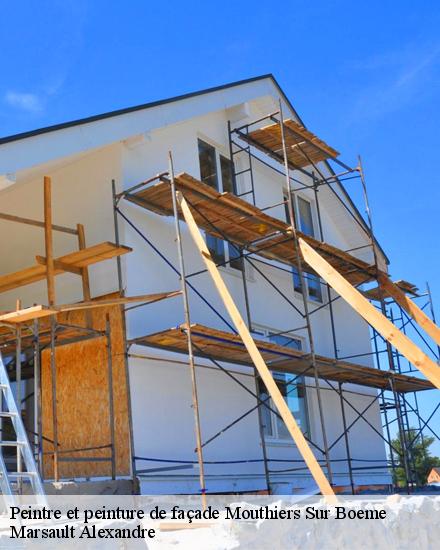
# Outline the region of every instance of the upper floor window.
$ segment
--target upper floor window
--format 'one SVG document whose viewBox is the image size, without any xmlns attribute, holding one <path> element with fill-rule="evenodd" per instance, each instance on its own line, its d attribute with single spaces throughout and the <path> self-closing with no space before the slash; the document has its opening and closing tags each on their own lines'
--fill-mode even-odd
<svg viewBox="0 0 440 550">
<path fill-rule="evenodd" d="M 232 161 L 217 151 L 215 147 L 200 139 L 198 139 L 198 146 L 201 181 L 220 192 L 228 192 L 236 194 L 234 182 Z M 234 269 L 243 270 L 243 260 L 237 247 L 232 244 L 207 234 L 206 239 L 207 245 L 214 260 L 218 264 L 227 264 Z"/>
<path fill-rule="evenodd" d="M 274 372 L 274 379 L 289 408 L 303 433 L 308 434 L 309 430 L 305 384 L 304 376 L 298 378 L 294 375 L 286 373 Z M 261 418 L 263 426 L 263 432 L 266 437 L 277 440 L 289 440 L 291 437 L 287 429 L 283 420 L 266 407 L 261 406 Z M 278 344 L 300 350 L 302 349 L 302 340 L 289 335 L 271 334 L 269 331 L 268 335 L 270 340 Z M 264 400 L 268 399 L 267 403 L 273 409 L 274 405 L 263 383 L 259 379 L 259 388 L 260 398 Z"/>
<path fill-rule="evenodd" d="M 219 186 L 218 183 L 217 166 L 216 151 L 214 147 L 199 139 L 198 142 L 199 157 L 201 181 L 206 184 L 218 190 Z"/>
<path fill-rule="evenodd" d="M 297 206 L 299 222 L 301 231 L 307 235 L 313 237 L 315 237 L 314 225 L 313 222 L 312 207 L 310 202 L 299 196 L 297 198 Z"/>
<path fill-rule="evenodd" d="M 315 232 L 313 211 L 311 202 L 302 197 L 297 195 L 294 206 L 296 216 L 300 231 L 311 237 L 315 237 L 316 233 Z M 306 278 L 308 299 L 315 301 L 322 302 L 322 296 L 321 281 L 319 277 L 312 273 L 304 272 L 304 277 Z M 293 277 L 294 289 L 299 292 L 302 292 L 301 278 L 295 266 L 293 269 Z M 290 223 L 287 202 L 286 203 L 286 219 L 289 224 Z M 287 190 L 284 195 L 284 201 L 288 200 Z"/>
</svg>

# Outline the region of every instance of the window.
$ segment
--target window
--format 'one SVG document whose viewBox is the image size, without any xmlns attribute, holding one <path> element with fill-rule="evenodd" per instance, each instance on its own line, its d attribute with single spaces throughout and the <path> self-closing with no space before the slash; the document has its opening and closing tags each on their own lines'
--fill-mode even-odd
<svg viewBox="0 0 440 550">
<path fill-rule="evenodd" d="M 297 201 L 299 218 L 300 230 L 308 236 L 315 237 L 313 222 L 312 211 L 311 203 L 308 201 L 298 196 Z"/>
<path fill-rule="evenodd" d="M 303 433 L 308 434 L 309 430 L 306 395 L 304 381 L 304 377 L 296 377 L 290 374 L 274 372 L 274 377 L 275 381 L 289 408 L 293 414 L 299 426 Z M 261 419 L 263 426 L 263 432 L 266 437 L 278 440 L 289 440 L 291 437 L 283 421 L 267 407 L 261 406 Z M 302 344 L 301 340 L 292 336 L 286 335 L 273 334 L 269 332 L 268 336 L 271 341 L 280 345 L 293 348 L 298 350 L 302 349 Z M 268 392 L 260 379 L 259 382 L 259 394 L 261 399 L 265 400 L 269 398 Z M 270 407 L 274 408 L 271 398 L 267 402 Z"/>
<path fill-rule="evenodd" d="M 297 195 L 296 200 L 296 208 L 295 210 L 300 230 L 305 234 L 312 237 L 315 237 L 312 206 L 311 202 Z M 303 274 L 307 281 L 308 298 L 313 301 L 322 302 L 322 292 L 320 278 L 314 274 L 306 272 Z M 295 291 L 302 292 L 301 278 L 295 266 L 292 270 L 293 282 Z M 286 219 L 288 223 L 290 222 L 287 204 L 288 196 L 287 192 L 284 193 Z"/>
<path fill-rule="evenodd" d="M 313 274 L 307 273 L 307 277 L 308 291 L 309 299 L 314 301 L 321 302 L 323 301 L 322 297 L 321 280 L 317 275 Z"/>
<path fill-rule="evenodd" d="M 214 147 L 206 143 L 201 140 L 198 140 L 199 157 L 201 180 L 204 183 L 215 189 L 218 189 L 217 163 L 216 158 L 216 152 Z"/>
<path fill-rule="evenodd" d="M 233 173 L 233 165 L 231 160 L 227 158 L 220 154 L 220 162 L 222 179 L 222 183 L 223 191 L 232 193 L 237 194 L 235 187 Z"/>
<path fill-rule="evenodd" d="M 198 145 L 201 181 L 219 191 L 228 192 L 236 194 L 233 171 L 233 164 L 231 160 L 217 152 L 213 146 L 199 139 Z M 243 260 L 240 256 L 240 251 L 232 244 L 207 234 L 206 237 L 206 242 L 214 261 L 218 264 L 223 264 L 228 263 L 230 267 L 239 270 L 243 270 Z"/>
</svg>

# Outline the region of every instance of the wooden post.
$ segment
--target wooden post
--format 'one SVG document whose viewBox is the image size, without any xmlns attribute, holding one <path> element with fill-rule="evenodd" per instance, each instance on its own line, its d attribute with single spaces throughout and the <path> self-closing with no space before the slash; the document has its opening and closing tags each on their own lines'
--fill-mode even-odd
<svg viewBox="0 0 440 550">
<path fill-rule="evenodd" d="M 45 240 L 46 272 L 48 303 L 49 306 L 54 306 L 56 301 L 55 292 L 54 267 L 52 224 L 51 178 L 49 176 L 44 176 L 44 218 Z M 57 412 L 56 370 L 55 343 L 56 335 L 56 317 L 51 315 L 50 322 L 50 359 L 52 391 L 52 417 L 53 435 L 54 457 L 54 478 L 56 482 L 59 479 L 58 458 L 58 435 Z"/>
<path fill-rule="evenodd" d="M 305 261 L 343 297 L 357 312 L 389 342 L 399 351 L 431 381 L 440 390 L 440 368 L 405 335 L 379 311 L 317 252 L 300 237 L 299 244 Z"/>
<path fill-rule="evenodd" d="M 191 235 L 199 251 L 220 296 L 246 348 L 285 424 L 297 447 L 322 493 L 330 503 L 336 503 L 337 499 L 331 486 L 309 446 L 294 417 L 273 378 L 244 321 L 227 288 L 199 230 L 191 212 L 182 194 L 178 192 L 177 197 Z"/>
<path fill-rule="evenodd" d="M 396 303 L 400 305 L 427 334 L 435 341 L 437 345 L 440 345 L 440 329 L 416 304 L 395 284 L 390 280 L 386 274 L 380 273 L 378 276 L 379 283 L 383 290 L 394 299 Z"/>
<path fill-rule="evenodd" d="M 90 301 L 91 299 L 90 286 L 88 270 L 88 266 L 81 268 L 81 272 L 83 292 L 83 297 L 84 301 Z M 81 224 L 77 224 L 78 240 L 79 249 L 82 250 L 86 248 L 86 244 L 84 226 Z"/>
<path fill-rule="evenodd" d="M 44 223 L 45 235 L 46 269 L 47 288 L 48 298 L 48 305 L 51 306 L 55 305 L 55 292 L 54 269 L 53 242 L 52 229 L 52 216 L 51 193 L 51 178 L 47 176 L 44 176 Z"/>
<path fill-rule="evenodd" d="M 82 287 L 83 293 L 83 300 L 87 302 L 91 300 L 90 283 L 89 278 L 88 267 L 86 266 L 81 268 Z M 83 224 L 77 224 L 78 242 L 79 249 L 82 250 L 86 248 L 86 244 L 85 233 Z M 85 314 L 86 324 L 88 328 L 92 328 L 92 314 L 88 309 Z"/>
</svg>

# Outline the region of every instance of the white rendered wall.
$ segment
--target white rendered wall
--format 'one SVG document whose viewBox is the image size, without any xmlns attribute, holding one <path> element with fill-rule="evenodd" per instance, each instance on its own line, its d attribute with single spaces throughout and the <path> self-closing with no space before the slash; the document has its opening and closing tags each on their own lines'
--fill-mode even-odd
<svg viewBox="0 0 440 550">
<path fill-rule="evenodd" d="M 228 157 L 227 122 L 230 112 L 222 110 L 209 114 L 180 122 L 63 162 L 47 173 L 53 177 L 53 223 L 74 226 L 79 222 L 85 225 L 88 244 L 114 239 L 110 181 L 115 178 L 118 189 L 126 189 L 168 168 L 167 152 L 172 151 L 176 173 L 183 171 L 199 177 L 197 142 L 198 137 L 209 141 Z M 190 377 L 184 356 L 133 346 L 130 353 L 159 359 L 129 358 L 129 363 L 135 454 L 140 457 L 176 460 L 196 460 Z M 197 371 L 203 439 L 208 438 L 256 404 L 255 400 L 232 380 L 207 361 L 198 360 Z M 127 296 L 180 288 L 178 277 L 135 231 L 120 219 L 120 241 L 135 250 L 123 259 L 123 281 Z M 303 325 L 300 316 L 251 268 L 247 272 L 252 322 L 277 331 Z M 204 458 L 208 461 L 261 459 L 262 453 L 256 411 L 206 447 Z M 34 254 L 44 254 L 43 231 L 0 221 L 0 231 L 12 237 L 0 241 L 1 274 L 33 264 Z M 245 491 L 265 488 L 264 469 L 261 463 L 207 465 L 207 487 L 213 491 Z M 176 326 L 184 321 L 180 297 L 135 310 L 127 314 L 128 339 Z M 124 213 L 173 265 L 178 266 L 172 219 L 159 216 L 124 201 L 120 206 Z M 18 177 L 18 183 L 1 194 L 1 211 L 42 219 L 42 182 L 43 166 L 37 176 Z M 340 299 L 334 305 L 339 353 L 343 356 L 371 351 L 367 325 Z M 142 485 L 143 493 L 198 491 L 197 468 L 156 474 Z M 353 457 L 381 459 L 385 457 L 383 441 L 360 419 L 349 432 Z M 282 201 L 284 179 L 266 168 L 254 165 L 257 206 L 263 207 Z M 341 433 L 342 425 L 339 397 L 322 382 L 322 394 L 328 438 L 330 442 Z M 90 274 L 93 296 L 117 289 L 116 262 L 112 260 L 90 268 Z M 316 351 L 324 355 L 334 355 L 328 308 L 324 308 L 312 317 Z M 228 331 L 228 326 L 191 291 L 190 304 L 192 321 Z M 332 210 L 326 210 L 325 196 L 322 192 L 320 203 L 326 239 L 342 248 L 349 248 L 352 244 L 332 221 Z M 62 303 L 81 299 L 81 284 L 74 275 L 63 275 L 57 278 L 57 302 Z M 290 274 L 257 264 L 279 289 L 288 294 L 298 308 L 302 307 L 301 297 L 293 292 Z M 244 297 L 241 277 L 234 270 L 222 269 L 225 280 L 241 312 L 245 315 Z M 190 280 L 218 311 L 228 318 L 208 276 L 201 275 Z M 182 223 L 183 240 L 187 273 L 204 267 Z M 322 447 L 322 437 L 314 389 L 308 389 L 310 423 L 314 441 Z M 293 443 L 268 443 L 268 456 L 277 459 L 300 459 Z M 309 477 L 278 474 L 271 479 L 286 491 L 310 485 Z M 24 305 L 45 302 L 45 284 L 36 284 L 19 290 Z M 76 248 L 75 237 L 56 234 L 55 255 L 61 255 Z M 230 365 L 243 384 L 254 392 L 252 370 Z M 381 483 L 387 479 L 371 471 L 356 476 L 358 483 Z M 0 295 L 0 309 L 15 307 L 16 291 Z M 361 411 L 371 398 L 347 393 L 347 398 Z M 336 483 L 347 483 L 345 463 L 338 463 L 334 468 Z M 374 405 L 368 412 L 368 419 L 381 431 L 378 406 Z M 345 458 L 344 442 L 342 438 L 332 451 L 332 459 Z M 171 464 L 137 461 L 137 468 L 154 468 Z M 297 464 L 272 463 L 272 470 L 293 467 Z M 357 386 L 347 386 L 363 393 L 374 395 L 374 390 Z M 284 220 L 283 206 L 268 212 Z M 346 406 L 347 422 L 354 420 L 356 414 Z M 369 358 L 359 358 L 358 363 L 371 365 Z"/>
</svg>

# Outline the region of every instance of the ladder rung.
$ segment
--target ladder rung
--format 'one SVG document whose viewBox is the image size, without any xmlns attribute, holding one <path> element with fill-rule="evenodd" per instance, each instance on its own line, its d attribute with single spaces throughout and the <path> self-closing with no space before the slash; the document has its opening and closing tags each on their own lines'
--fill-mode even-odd
<svg viewBox="0 0 440 550">
<path fill-rule="evenodd" d="M 24 444 L 23 442 L 15 441 L 0 441 L 0 446 L 23 446 Z"/>
<path fill-rule="evenodd" d="M 34 473 L 36 472 L 8 472 L 8 477 L 12 477 L 16 478 L 21 477 L 33 477 L 38 474 Z"/>
</svg>

